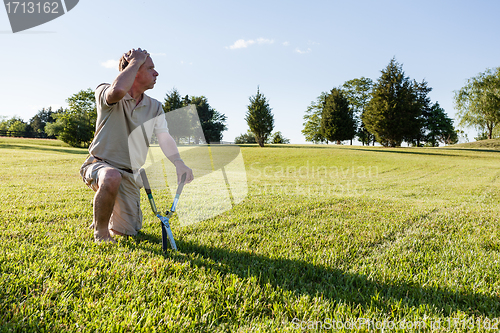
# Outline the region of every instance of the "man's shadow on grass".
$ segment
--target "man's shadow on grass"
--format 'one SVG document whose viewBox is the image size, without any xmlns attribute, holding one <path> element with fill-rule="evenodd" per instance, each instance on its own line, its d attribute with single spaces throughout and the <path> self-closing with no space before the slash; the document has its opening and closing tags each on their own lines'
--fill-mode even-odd
<svg viewBox="0 0 500 333">
<path fill-rule="evenodd" d="M 366 308 L 376 307 L 388 315 L 394 310 L 390 304 L 397 304 L 401 307 L 411 308 L 426 305 L 437 315 L 448 315 L 458 310 L 471 315 L 495 318 L 500 317 L 500 298 L 473 292 L 456 291 L 438 287 L 423 287 L 419 285 L 406 282 L 395 281 L 391 282 L 381 282 L 370 279 L 366 275 L 352 273 L 333 268 L 298 260 L 272 258 L 247 252 L 232 251 L 222 248 L 204 245 L 180 239 L 175 241 L 181 252 L 163 252 L 159 246 L 157 250 L 152 250 L 150 246 L 146 249 L 159 255 L 181 261 L 186 261 L 187 256 L 181 254 L 193 254 L 190 260 L 193 265 L 218 272 L 222 275 L 234 274 L 243 279 L 254 277 L 263 286 L 269 283 L 274 287 L 293 292 L 296 296 L 307 295 L 311 297 L 320 296 L 335 303 L 346 303 L 355 306 L 360 305 Z M 129 246 L 136 248 L 143 248 L 140 243 L 144 241 L 155 244 L 161 244 L 161 238 L 141 232 Z"/>
</svg>

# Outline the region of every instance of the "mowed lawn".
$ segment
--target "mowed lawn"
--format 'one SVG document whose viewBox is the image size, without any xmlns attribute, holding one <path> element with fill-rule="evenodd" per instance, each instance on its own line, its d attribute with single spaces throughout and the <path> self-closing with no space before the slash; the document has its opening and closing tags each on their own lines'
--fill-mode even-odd
<svg viewBox="0 0 500 333">
<path fill-rule="evenodd" d="M 162 252 L 159 222 L 150 212 L 147 199 L 142 191 L 142 205 L 145 218 L 143 231 L 135 238 L 120 238 L 117 245 L 96 245 L 88 226 L 92 219 L 92 192 L 81 181 L 78 171 L 87 154 L 87 150 L 68 147 L 59 141 L 0 138 L 0 332 L 279 332 L 341 330 L 371 331 L 385 327 L 389 330 L 481 331 L 500 328 L 500 204 L 500 151 L 462 148 L 389 148 L 322 145 L 242 147 L 249 189 L 247 198 L 232 210 L 208 220 L 181 228 L 174 217 L 172 227 L 180 252 Z M 156 204 L 164 206 L 170 204 L 160 196 Z"/>
</svg>

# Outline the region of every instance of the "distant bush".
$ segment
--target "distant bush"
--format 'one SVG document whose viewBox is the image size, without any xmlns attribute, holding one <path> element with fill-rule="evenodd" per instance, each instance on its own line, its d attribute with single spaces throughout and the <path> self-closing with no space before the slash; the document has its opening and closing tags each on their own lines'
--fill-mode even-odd
<svg viewBox="0 0 500 333">
<path fill-rule="evenodd" d="M 246 134 L 241 134 L 241 135 L 235 138 L 235 144 L 253 144 L 257 143 L 255 136 L 249 129 Z"/>
<path fill-rule="evenodd" d="M 273 133 L 269 140 L 269 143 L 276 144 L 289 144 L 290 142 L 290 140 L 289 139 L 284 137 L 280 131 Z"/>
</svg>

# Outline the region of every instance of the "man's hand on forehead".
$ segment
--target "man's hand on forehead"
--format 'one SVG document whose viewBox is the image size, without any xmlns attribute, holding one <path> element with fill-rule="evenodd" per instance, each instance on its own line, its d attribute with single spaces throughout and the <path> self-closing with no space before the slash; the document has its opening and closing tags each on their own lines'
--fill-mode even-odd
<svg viewBox="0 0 500 333">
<path fill-rule="evenodd" d="M 127 53 L 130 54 L 131 54 L 135 52 L 138 53 L 143 53 L 147 55 L 147 56 L 151 55 L 145 50 L 143 50 L 140 48 L 136 49 L 132 49 Z"/>
<path fill-rule="evenodd" d="M 125 59 L 130 63 L 133 59 L 141 64 L 142 64 L 146 61 L 147 57 L 151 55 L 145 50 L 143 50 L 140 48 L 136 49 L 132 49 L 125 54 L 124 53 Z"/>
</svg>

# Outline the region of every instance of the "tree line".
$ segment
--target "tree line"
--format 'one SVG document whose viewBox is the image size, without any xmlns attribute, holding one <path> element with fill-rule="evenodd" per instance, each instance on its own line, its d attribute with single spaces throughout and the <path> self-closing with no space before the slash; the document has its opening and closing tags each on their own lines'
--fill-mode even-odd
<svg viewBox="0 0 500 333">
<path fill-rule="evenodd" d="M 62 108 L 53 112 L 51 107 L 46 108 L 48 109 L 43 108 L 33 117 L 27 123 L 19 117 L 15 116 L 9 119 L 2 119 L 0 122 L 0 136 L 11 136 L 35 138 L 48 138 L 55 139 L 55 137 L 48 136 L 45 132 L 45 126 L 46 124 L 54 121 L 53 115 L 62 111 Z"/>
<path fill-rule="evenodd" d="M 417 82 L 405 75 L 401 65 L 393 57 L 376 82 L 364 77 L 350 80 L 328 92 L 323 92 L 306 110 L 302 132 L 308 142 L 317 143 L 340 142 L 357 138 L 364 145 L 379 143 L 385 146 L 400 146 L 403 141 L 414 146 L 436 146 L 457 143 L 459 131 L 455 130 L 452 122 L 438 102 L 432 103 L 428 95 L 432 90 L 426 81 Z M 51 107 L 42 109 L 27 122 L 18 117 L 0 120 L 0 136 L 13 136 L 43 138 L 57 138 L 73 146 L 86 147 L 93 140 L 97 115 L 94 91 L 87 88 L 67 98 L 69 107 L 53 111 Z M 500 67 L 489 69 L 468 80 L 465 86 L 454 92 L 454 102 L 460 127 L 475 127 L 480 132 L 476 140 L 500 138 Z M 185 125 L 168 128 L 177 143 L 213 143 L 221 141 L 223 131 L 227 130 L 227 117 L 213 108 L 205 96 L 182 96 L 175 88 L 166 94 L 163 105 L 165 113 L 190 105 L 195 105 L 204 135 L 192 132 L 194 118 L 188 114 L 171 116 L 184 117 L 175 121 Z M 258 86 L 256 95 L 250 96 L 245 117 L 248 127 L 247 132 L 235 138 L 235 144 L 256 143 L 263 147 L 265 143 L 290 143 L 280 131 L 274 132 L 274 116 L 268 100 L 260 91 Z"/>
<path fill-rule="evenodd" d="M 370 78 L 363 77 L 345 82 L 342 86 L 333 88 L 330 92 L 323 92 L 306 110 L 304 126 L 302 132 L 307 140 L 314 143 L 351 141 L 357 137 L 363 145 L 378 142 L 384 146 L 396 147 L 401 145 L 403 141 L 414 146 L 426 145 L 431 146 L 437 146 L 441 143 L 452 144 L 458 142 L 458 135 L 453 126 L 453 120 L 449 118 L 438 102 L 432 103 L 428 95 L 432 89 L 426 81 L 418 82 L 406 76 L 400 64 L 393 58 L 386 68 L 382 70 L 380 78 L 374 83 Z"/>
<path fill-rule="evenodd" d="M 97 111 L 94 91 L 90 88 L 78 92 L 67 99 L 69 107 L 65 109 L 61 108 L 53 112 L 51 107 L 41 110 L 27 123 L 18 117 L 0 122 L 0 135 L 47 138 L 56 138 L 74 147 L 88 147 L 93 139 L 97 117 Z M 167 92 L 163 102 L 163 111 L 168 113 L 190 105 L 195 105 L 197 113 L 197 119 L 188 112 L 174 113 L 170 115 L 169 132 L 177 143 L 195 144 L 204 143 L 217 143 L 222 140 L 223 132 L 227 130 L 227 117 L 212 107 L 205 96 L 196 96 L 182 95 L 174 87 L 171 91 Z M 267 98 L 258 89 L 256 95 L 250 97 L 250 104 L 245 118 L 249 127 L 248 132 L 236 138 L 235 143 L 257 143 L 262 146 L 266 143 L 285 144 L 291 142 L 279 131 L 272 133 L 274 126 L 274 116 L 271 111 Z M 199 119 L 203 133 L 199 133 L 194 130 L 199 126 L 194 121 Z"/>
</svg>

